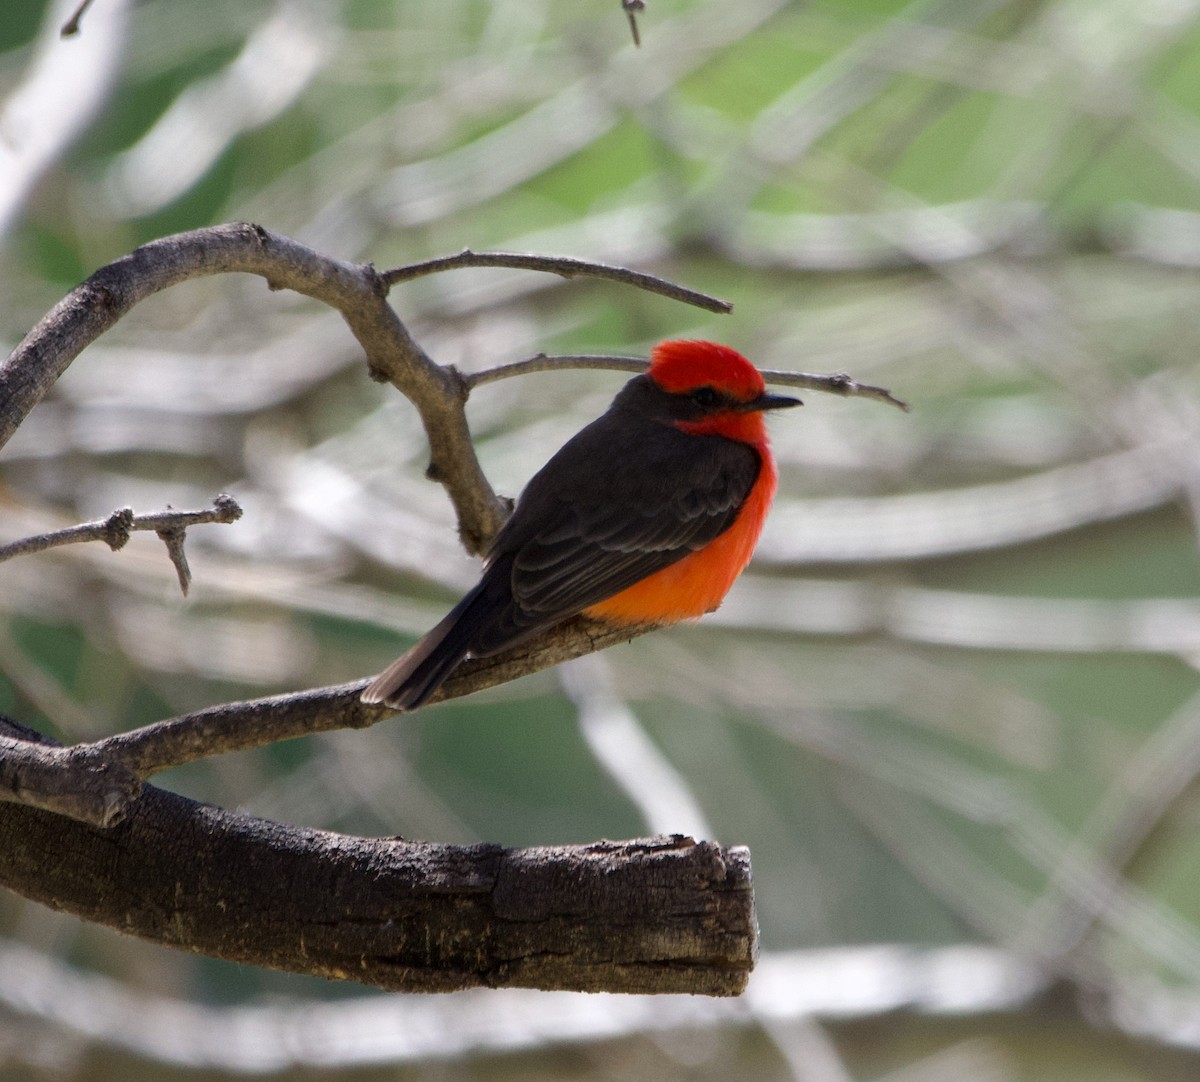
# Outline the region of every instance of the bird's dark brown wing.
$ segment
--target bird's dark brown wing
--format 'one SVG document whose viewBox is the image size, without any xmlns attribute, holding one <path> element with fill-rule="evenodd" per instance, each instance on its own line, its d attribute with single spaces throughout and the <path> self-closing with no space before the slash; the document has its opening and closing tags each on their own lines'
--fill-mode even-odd
<svg viewBox="0 0 1200 1082">
<path fill-rule="evenodd" d="M 470 653 L 480 657 L 496 652 L 613 595 L 706 545 L 731 525 L 758 476 L 762 463 L 752 446 L 719 437 L 691 435 L 660 423 L 611 425 L 605 416 L 578 433 L 530 482 L 492 550 L 486 575 L 495 590 L 505 579 L 510 599 L 486 614 L 478 610 Z"/>
</svg>

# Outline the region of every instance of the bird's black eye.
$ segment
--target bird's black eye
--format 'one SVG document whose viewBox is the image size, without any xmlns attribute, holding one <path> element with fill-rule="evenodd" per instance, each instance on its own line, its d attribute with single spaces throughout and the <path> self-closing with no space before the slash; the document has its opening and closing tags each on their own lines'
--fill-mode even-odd
<svg viewBox="0 0 1200 1082">
<path fill-rule="evenodd" d="M 707 386 L 702 386 L 693 391 L 690 396 L 693 401 L 699 406 L 707 408 L 712 406 L 717 402 L 718 398 L 717 392 L 711 387 Z"/>
</svg>

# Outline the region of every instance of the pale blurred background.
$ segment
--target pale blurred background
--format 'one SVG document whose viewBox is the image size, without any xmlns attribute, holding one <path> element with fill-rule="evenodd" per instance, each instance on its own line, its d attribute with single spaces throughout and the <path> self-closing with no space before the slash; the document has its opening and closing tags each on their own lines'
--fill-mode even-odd
<svg viewBox="0 0 1200 1082">
<path fill-rule="evenodd" d="M 1196 0 L 649 0 L 637 51 L 617 0 L 95 1 L 74 40 L 57 36 L 73 5 L 4 0 L 0 30 L 0 339 L 7 350 L 80 278 L 143 242 L 182 229 L 248 218 L 333 255 L 387 267 L 473 247 L 574 255 L 658 273 L 735 302 L 723 318 L 613 284 L 503 271 L 449 273 L 396 288 L 391 300 L 435 359 L 472 371 L 545 351 L 643 353 L 662 336 L 699 335 L 731 343 L 764 366 L 850 373 L 912 401 L 912 413 L 811 393 L 802 412 L 772 418 L 783 488 L 754 566 L 716 616 L 414 717 L 215 760 L 158 779 L 185 794 L 295 824 L 453 842 L 551 843 L 681 830 L 752 848 L 764 959 L 740 1002 L 488 993 L 421 999 L 236 967 L 151 946 L 0 896 L 0 1075 L 5 1079 L 228 1079 L 289 1072 L 306 1079 L 722 1079 L 879 1082 L 1195 1080 L 1200 1069 L 1200 280 L 1200 2 Z M 411 407 L 372 381 L 338 316 L 251 277 L 188 283 L 146 302 L 83 354 L 0 456 L 0 541 L 132 507 L 199 507 L 228 490 L 247 510 L 240 524 L 191 530 L 192 596 L 183 602 L 159 543 L 143 535 L 119 554 L 93 544 L 0 565 L 0 709 L 70 742 L 215 702 L 367 676 L 431 623 L 474 576 L 441 490 L 422 478 L 427 453 Z M 565 437 L 602 409 L 624 376 L 566 371 L 480 387 L 469 406 L 485 469 L 511 495 Z"/>
</svg>

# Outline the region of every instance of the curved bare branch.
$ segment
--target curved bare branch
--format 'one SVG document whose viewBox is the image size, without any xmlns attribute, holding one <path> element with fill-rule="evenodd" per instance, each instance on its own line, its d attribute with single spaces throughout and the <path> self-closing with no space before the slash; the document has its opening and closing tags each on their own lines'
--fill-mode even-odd
<svg viewBox="0 0 1200 1082">
<path fill-rule="evenodd" d="M 594 277 L 632 286 L 710 311 L 723 314 L 732 311 L 732 303 L 674 283 L 656 276 L 622 267 L 588 261 L 570 257 L 537 255 L 528 253 L 478 252 L 465 248 L 462 252 L 380 272 L 380 279 L 388 286 L 443 271 L 468 268 L 511 268 L 552 273 L 564 278 Z"/>
<path fill-rule="evenodd" d="M 9 440 L 20 424 L 83 349 L 146 297 L 186 280 L 214 274 L 240 272 L 261 275 L 272 289 L 291 289 L 337 308 L 364 350 L 373 376 L 391 383 L 415 404 L 426 430 L 431 450 L 430 476 L 444 485 L 457 511 L 460 534 L 468 551 L 480 553 L 507 516 L 505 506 L 492 490 L 477 460 L 464 413 L 465 389 L 455 371 L 435 364 L 415 341 L 386 300 L 386 289 L 372 266 L 333 259 L 259 226 L 235 222 L 156 240 L 98 270 L 60 302 L 26 337 L 0 366 L 0 448 Z"/>
</svg>

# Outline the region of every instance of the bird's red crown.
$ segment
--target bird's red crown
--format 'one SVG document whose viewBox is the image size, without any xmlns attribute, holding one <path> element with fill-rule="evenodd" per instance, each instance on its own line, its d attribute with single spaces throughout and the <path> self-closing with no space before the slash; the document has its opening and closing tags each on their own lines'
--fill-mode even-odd
<svg viewBox="0 0 1200 1082">
<path fill-rule="evenodd" d="M 669 393 L 684 393 L 708 385 L 739 401 L 748 402 L 764 393 L 765 385 L 761 374 L 745 357 L 730 347 L 702 340 L 673 340 L 659 343 L 652 351 L 649 375 L 658 386 Z"/>
</svg>

